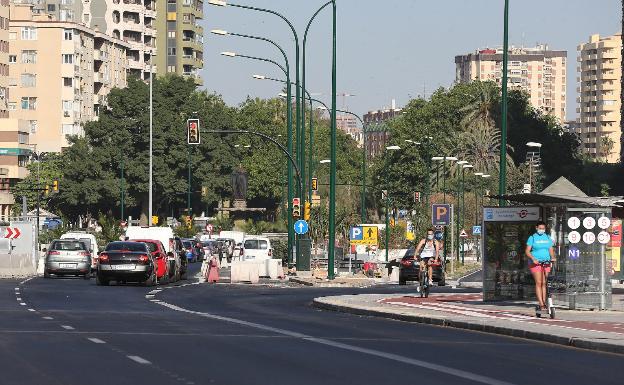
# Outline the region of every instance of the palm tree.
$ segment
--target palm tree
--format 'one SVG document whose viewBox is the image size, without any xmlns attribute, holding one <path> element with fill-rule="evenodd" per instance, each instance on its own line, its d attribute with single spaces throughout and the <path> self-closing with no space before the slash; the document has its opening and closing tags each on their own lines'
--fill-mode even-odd
<svg viewBox="0 0 624 385">
<path fill-rule="evenodd" d="M 495 113 L 498 109 L 500 104 L 499 89 L 494 82 L 475 82 L 478 86 L 478 93 L 475 95 L 471 95 L 473 98 L 471 102 L 459 111 L 464 115 L 461 124 L 465 130 L 470 131 L 489 130 L 495 128 Z"/>
<path fill-rule="evenodd" d="M 501 142 L 500 133 L 499 129 L 493 128 L 488 129 L 472 130 L 461 133 L 460 140 L 462 150 L 461 153 L 462 159 L 468 161 L 473 165 L 475 170 L 488 173 L 498 172 L 500 159 L 499 155 Z M 515 166 L 510 154 L 513 148 L 508 145 L 507 165 L 510 169 Z"/>
</svg>

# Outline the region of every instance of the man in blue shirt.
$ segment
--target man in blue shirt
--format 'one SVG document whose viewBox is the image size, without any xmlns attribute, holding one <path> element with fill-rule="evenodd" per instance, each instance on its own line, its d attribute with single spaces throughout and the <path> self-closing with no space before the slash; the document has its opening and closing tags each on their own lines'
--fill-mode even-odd
<svg viewBox="0 0 624 385">
<path fill-rule="evenodd" d="M 526 245 L 525 253 L 529 260 L 529 267 L 535 282 L 537 299 L 541 310 L 546 310 L 546 289 L 547 277 L 551 270 L 550 263 L 555 262 L 554 243 L 550 236 L 546 234 L 546 223 L 541 221 L 536 224 L 536 232 L 528 238 Z"/>
</svg>

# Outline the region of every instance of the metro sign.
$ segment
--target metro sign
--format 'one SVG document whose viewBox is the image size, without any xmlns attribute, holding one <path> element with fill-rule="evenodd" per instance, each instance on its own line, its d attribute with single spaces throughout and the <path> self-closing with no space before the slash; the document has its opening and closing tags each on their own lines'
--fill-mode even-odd
<svg viewBox="0 0 624 385">
<path fill-rule="evenodd" d="M 21 232 L 18 228 L 12 227 L 14 228 L 8 227 L 7 226 L 6 231 L 4 237 L 6 239 L 16 239 L 20 237 L 21 233 Z"/>
</svg>

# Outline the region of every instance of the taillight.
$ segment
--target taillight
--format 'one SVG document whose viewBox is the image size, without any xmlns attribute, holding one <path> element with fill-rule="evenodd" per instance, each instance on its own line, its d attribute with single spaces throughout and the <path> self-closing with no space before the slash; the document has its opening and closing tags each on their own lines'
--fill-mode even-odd
<svg viewBox="0 0 624 385">
<path fill-rule="evenodd" d="M 103 253 L 99 255 L 99 261 L 100 263 L 104 262 L 108 262 L 109 260 L 109 256 L 106 254 Z"/>
<path fill-rule="evenodd" d="M 90 256 L 90 253 L 86 251 L 81 251 L 83 252 L 79 252 L 79 256 L 88 257 Z"/>
<path fill-rule="evenodd" d="M 60 255 L 60 253 L 61 252 L 57 251 L 51 250 L 53 251 L 49 251 L 48 254 L 49 255 Z"/>
<path fill-rule="evenodd" d="M 413 261 L 411 260 L 402 260 L 401 263 L 402 265 L 407 266 L 411 266 Z"/>
<path fill-rule="evenodd" d="M 272 255 L 272 249 L 269 249 L 268 252 L 268 256 L 271 257 Z"/>
<path fill-rule="evenodd" d="M 149 256 L 147 255 L 140 255 L 139 258 L 139 262 L 142 263 L 147 263 L 149 260 Z"/>
</svg>

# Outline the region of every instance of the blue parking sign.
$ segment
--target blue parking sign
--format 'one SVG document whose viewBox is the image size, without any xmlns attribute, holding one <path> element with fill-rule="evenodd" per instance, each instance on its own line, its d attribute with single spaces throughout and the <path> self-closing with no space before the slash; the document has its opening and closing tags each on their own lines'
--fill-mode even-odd
<svg viewBox="0 0 624 385">
<path fill-rule="evenodd" d="M 352 226 L 350 230 L 350 240 L 352 241 L 363 240 L 363 231 L 362 226 Z"/>
<path fill-rule="evenodd" d="M 432 226 L 447 226 L 451 224 L 452 214 L 452 206 L 449 204 L 432 204 Z"/>
</svg>

